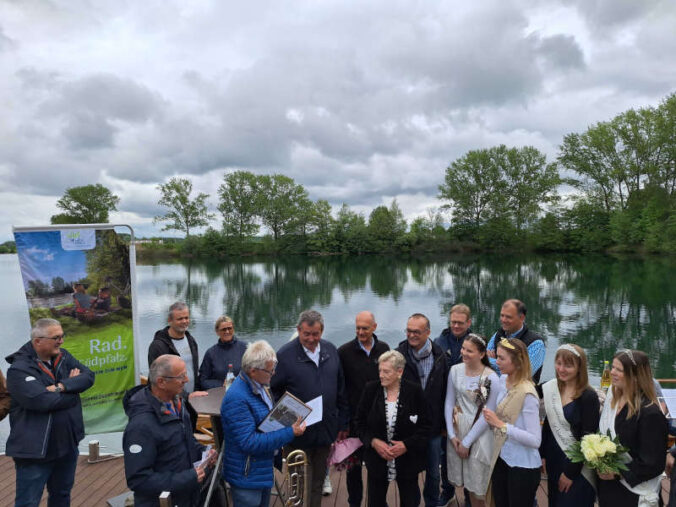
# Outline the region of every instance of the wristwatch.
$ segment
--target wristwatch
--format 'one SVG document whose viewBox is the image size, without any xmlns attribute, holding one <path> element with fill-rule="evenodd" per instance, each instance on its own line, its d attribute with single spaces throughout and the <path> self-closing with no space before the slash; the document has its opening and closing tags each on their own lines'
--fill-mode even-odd
<svg viewBox="0 0 676 507">
<path fill-rule="evenodd" d="M 56 385 L 55 390 L 54 392 L 59 393 L 60 393 L 64 390 L 63 389 L 61 386 L 57 385 Z"/>
<path fill-rule="evenodd" d="M 507 424 L 506 424 L 498 429 L 502 435 L 507 435 Z"/>
</svg>

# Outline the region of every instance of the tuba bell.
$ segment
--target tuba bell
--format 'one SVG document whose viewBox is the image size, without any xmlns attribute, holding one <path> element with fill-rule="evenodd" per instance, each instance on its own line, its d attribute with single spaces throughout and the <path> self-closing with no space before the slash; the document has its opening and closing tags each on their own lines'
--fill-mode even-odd
<svg viewBox="0 0 676 507">
<path fill-rule="evenodd" d="M 305 501 L 308 497 L 309 492 L 307 479 L 308 475 L 307 470 L 308 466 L 308 462 L 306 454 L 303 450 L 299 449 L 290 452 L 286 459 L 287 465 L 287 499 L 285 505 L 287 507 L 292 507 L 303 506 Z"/>
</svg>

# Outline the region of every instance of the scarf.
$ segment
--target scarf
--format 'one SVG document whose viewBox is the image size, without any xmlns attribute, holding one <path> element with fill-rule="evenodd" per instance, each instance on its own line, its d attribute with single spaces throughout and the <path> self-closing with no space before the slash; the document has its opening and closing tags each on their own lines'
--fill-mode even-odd
<svg viewBox="0 0 676 507">
<path fill-rule="evenodd" d="M 543 395 L 545 408 L 549 424 L 553 435 L 558 445 L 564 452 L 571 447 L 576 440 L 572 433 L 570 425 L 564 416 L 562 402 L 556 379 L 552 379 L 543 385 Z M 582 474 L 587 481 L 596 489 L 596 474 L 585 465 L 582 469 Z"/>
<path fill-rule="evenodd" d="M 622 478 L 620 480 L 621 484 L 633 493 L 639 496 L 638 507 L 655 507 L 658 505 L 660 484 L 663 474 L 657 476 L 632 487 Z M 616 437 L 615 425 L 616 410 L 610 406 L 612 403 L 613 389 L 608 389 L 599 424 L 599 429 L 601 434 L 605 434 L 609 430 L 612 439 Z M 627 453 L 625 463 L 630 462 L 631 458 Z"/>
<path fill-rule="evenodd" d="M 432 355 L 432 341 L 428 338 L 423 346 L 417 351 L 412 347 L 409 346 L 409 353 L 417 369 L 421 384 L 423 389 L 425 389 L 428 378 L 434 363 L 434 359 Z"/>
</svg>

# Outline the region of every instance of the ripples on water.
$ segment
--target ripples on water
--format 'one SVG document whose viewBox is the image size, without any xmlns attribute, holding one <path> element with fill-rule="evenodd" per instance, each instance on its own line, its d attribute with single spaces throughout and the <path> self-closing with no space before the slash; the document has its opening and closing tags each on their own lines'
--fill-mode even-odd
<svg viewBox="0 0 676 507">
<path fill-rule="evenodd" d="M 277 260 L 269 259 L 214 263 L 184 262 L 137 266 L 137 300 L 139 312 L 141 371 L 147 371 L 146 351 L 155 331 L 166 324 L 166 308 L 179 298 L 191 305 L 191 333 L 197 338 L 201 355 L 216 340 L 212 322 L 223 312 L 233 317 L 238 337 L 245 340 L 266 339 L 277 349 L 291 337 L 299 311 L 312 307 L 322 312 L 326 322 L 325 338 L 339 345 L 354 337 L 354 315 L 365 308 L 374 312 L 378 323 L 377 335 L 393 347 L 402 339 L 408 314 L 423 312 L 431 319 L 433 337 L 447 326 L 447 311 L 457 302 L 467 303 L 473 310 L 473 330 L 489 336 L 497 329 L 501 302 L 514 296 L 523 300 L 528 307 L 527 324 L 545 336 L 548 350 L 542 379 L 553 377 L 553 351 L 563 342 L 576 343 L 588 351 L 592 380 L 598 382 L 599 363 L 623 347 L 643 349 L 650 355 L 656 377 L 675 377 L 676 345 L 676 293 L 674 260 L 656 258 L 620 260 L 603 256 L 531 256 L 523 257 L 477 256 L 440 260 L 398 260 L 380 257 L 336 257 L 308 258 L 299 256 Z M 2 350 L 9 354 L 28 339 L 28 317 L 16 255 L 0 255 L 0 299 L 9 328 L 2 338 Z M 0 423 L 0 443 L 4 449 L 7 422 Z M 6 371 L 4 356 L 0 365 Z"/>
</svg>

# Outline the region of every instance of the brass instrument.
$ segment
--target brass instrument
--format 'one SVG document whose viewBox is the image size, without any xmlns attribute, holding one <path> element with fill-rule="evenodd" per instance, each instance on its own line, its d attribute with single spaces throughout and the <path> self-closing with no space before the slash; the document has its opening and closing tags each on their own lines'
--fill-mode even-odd
<svg viewBox="0 0 676 507">
<path fill-rule="evenodd" d="M 292 507 L 303 506 L 305 501 L 308 497 L 309 493 L 309 485 L 307 480 L 308 474 L 308 462 L 306 454 L 303 450 L 298 449 L 291 452 L 286 458 L 287 464 L 287 499 L 285 503 L 285 507 Z"/>
</svg>

